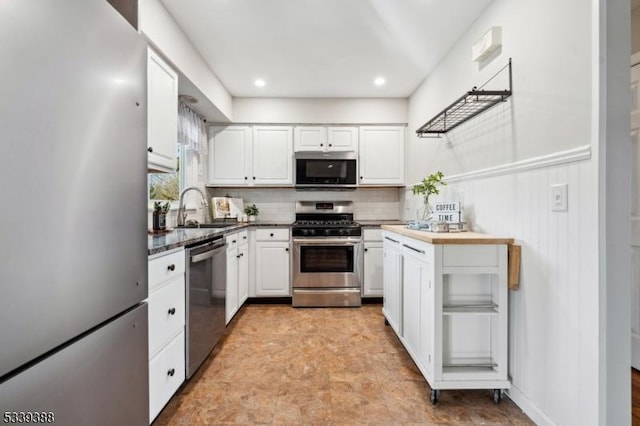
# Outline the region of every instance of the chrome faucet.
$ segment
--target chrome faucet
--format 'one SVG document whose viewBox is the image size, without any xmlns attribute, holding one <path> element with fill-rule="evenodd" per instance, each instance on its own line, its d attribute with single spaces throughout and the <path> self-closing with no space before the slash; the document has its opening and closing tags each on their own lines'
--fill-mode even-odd
<svg viewBox="0 0 640 426">
<path fill-rule="evenodd" d="M 194 186 L 188 187 L 182 190 L 180 194 L 179 201 L 178 213 L 177 222 L 178 226 L 184 226 L 187 214 L 184 207 L 184 197 L 187 192 L 194 190 L 198 192 L 202 197 L 203 201 L 202 206 L 208 207 L 208 204 L 206 200 L 206 197 L 200 188 Z M 205 219 L 209 215 L 207 207 L 205 214 Z"/>
</svg>

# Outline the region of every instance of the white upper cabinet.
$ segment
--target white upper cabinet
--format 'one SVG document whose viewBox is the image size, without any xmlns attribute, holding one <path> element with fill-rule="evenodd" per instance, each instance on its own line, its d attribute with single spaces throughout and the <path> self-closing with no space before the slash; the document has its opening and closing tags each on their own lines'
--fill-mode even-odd
<svg viewBox="0 0 640 426">
<path fill-rule="evenodd" d="M 226 126 L 224 127 L 211 127 L 209 135 L 209 164 L 208 183 L 212 185 L 230 185 L 234 186 L 243 185 L 293 185 L 293 132 L 291 126 Z"/>
<path fill-rule="evenodd" d="M 253 167 L 251 179 L 253 184 L 268 185 L 289 185 L 293 184 L 293 155 L 292 151 L 293 141 L 293 134 L 291 126 L 253 126 L 253 133 L 252 151 L 253 159 L 252 163 Z"/>
<path fill-rule="evenodd" d="M 333 152 L 344 151 L 353 152 L 357 151 L 358 143 L 358 127 L 334 126 L 296 126 L 295 131 L 294 146 L 296 152 L 303 151 Z"/>
<path fill-rule="evenodd" d="M 178 101 L 178 76 L 174 70 L 152 50 L 148 48 L 147 89 L 148 137 L 148 168 L 152 170 L 167 172 L 175 171 L 176 167 Z"/>
<path fill-rule="evenodd" d="M 405 126 L 362 126 L 359 132 L 359 151 L 360 185 L 403 185 L 405 181 Z"/>
<path fill-rule="evenodd" d="M 250 168 L 251 142 L 252 136 L 251 127 L 247 126 L 227 126 L 223 127 L 210 127 L 209 135 L 209 139 L 208 163 L 209 167 L 208 182 L 220 185 L 245 185 L 249 183 L 250 176 L 251 172 Z"/>
</svg>

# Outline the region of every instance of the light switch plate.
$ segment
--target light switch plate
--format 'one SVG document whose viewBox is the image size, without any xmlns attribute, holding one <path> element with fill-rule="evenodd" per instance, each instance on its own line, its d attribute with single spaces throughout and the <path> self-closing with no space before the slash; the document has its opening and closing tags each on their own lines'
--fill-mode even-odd
<svg viewBox="0 0 640 426">
<path fill-rule="evenodd" d="M 552 211 L 568 211 L 568 184 L 564 183 L 565 184 L 557 184 L 551 185 L 551 206 Z"/>
</svg>

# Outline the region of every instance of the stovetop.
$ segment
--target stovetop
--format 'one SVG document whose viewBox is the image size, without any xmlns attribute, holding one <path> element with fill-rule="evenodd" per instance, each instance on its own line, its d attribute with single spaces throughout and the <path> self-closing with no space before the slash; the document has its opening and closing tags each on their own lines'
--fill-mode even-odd
<svg viewBox="0 0 640 426">
<path fill-rule="evenodd" d="M 353 203 L 349 201 L 334 202 L 328 201 L 322 201 L 318 202 L 298 202 L 296 206 L 296 220 L 292 227 L 292 234 L 295 238 L 297 236 L 312 237 L 346 237 L 361 236 L 361 225 L 357 222 L 353 220 Z"/>
</svg>

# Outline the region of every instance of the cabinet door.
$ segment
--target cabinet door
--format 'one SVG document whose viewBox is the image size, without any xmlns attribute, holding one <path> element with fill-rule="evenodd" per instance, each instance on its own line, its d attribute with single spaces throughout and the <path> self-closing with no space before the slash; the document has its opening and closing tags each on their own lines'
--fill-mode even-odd
<svg viewBox="0 0 640 426">
<path fill-rule="evenodd" d="M 323 151 L 328 146 L 326 128 L 319 126 L 298 126 L 295 128 L 294 143 L 294 149 L 296 152 L 301 151 Z"/>
<path fill-rule="evenodd" d="M 239 305 L 239 295 L 238 288 L 239 284 L 238 269 L 238 263 L 237 250 L 227 250 L 227 276 L 225 304 L 225 321 L 227 325 L 230 322 L 237 310 Z"/>
<path fill-rule="evenodd" d="M 148 48 L 147 87 L 147 117 L 148 121 L 147 125 L 148 157 L 149 169 L 168 172 L 176 170 L 177 130 L 178 104 L 178 78 L 176 72 L 153 51 Z"/>
<path fill-rule="evenodd" d="M 327 131 L 328 151 L 357 151 L 358 143 L 358 127 L 328 127 Z"/>
<path fill-rule="evenodd" d="M 435 284 L 434 267 L 432 262 L 425 262 L 422 268 L 422 275 L 420 299 L 420 309 L 421 313 L 420 320 L 420 347 L 418 355 L 420 357 L 419 361 L 429 374 L 433 376 L 434 352 L 434 345 L 435 313 L 434 296 L 434 288 Z"/>
<path fill-rule="evenodd" d="M 359 149 L 360 185 L 404 185 L 405 147 L 405 128 L 397 126 L 371 126 L 360 128 L 359 143 Z"/>
<path fill-rule="evenodd" d="M 248 166 L 250 166 L 251 132 L 251 128 L 247 126 L 228 126 L 226 127 L 210 127 L 210 135 L 208 161 L 209 166 L 208 175 L 208 182 L 212 184 L 223 185 L 246 185 L 249 181 L 249 175 Z"/>
<path fill-rule="evenodd" d="M 402 255 L 398 248 L 392 243 L 385 242 L 383 245 L 383 308 L 387 319 L 389 323 L 398 335 L 402 335 L 401 310 L 402 280 Z"/>
<path fill-rule="evenodd" d="M 253 167 L 251 179 L 253 184 L 274 185 L 289 185 L 293 184 L 293 169 L 292 152 L 293 148 L 292 127 L 288 126 L 255 126 L 253 129 L 252 154 L 253 162 L 252 160 Z"/>
<path fill-rule="evenodd" d="M 290 296 L 289 267 L 289 244 L 281 242 L 256 242 L 256 296 Z"/>
<path fill-rule="evenodd" d="M 383 295 L 383 248 L 381 242 L 371 243 L 364 242 L 364 275 L 363 273 L 364 287 L 363 296 L 374 296 L 378 297 Z"/>
<path fill-rule="evenodd" d="M 420 305 L 420 298 L 422 275 L 422 268 L 419 262 L 411 256 L 404 256 L 403 263 L 403 294 L 402 301 L 403 329 L 403 336 L 413 358 L 420 358 L 420 329 L 421 321 L 420 316 L 421 312 Z"/>
<path fill-rule="evenodd" d="M 239 253 L 240 257 L 238 259 L 238 308 L 240 308 L 248 298 L 249 290 L 249 259 L 248 244 L 243 244 L 245 245 L 240 246 Z"/>
</svg>

